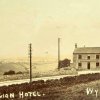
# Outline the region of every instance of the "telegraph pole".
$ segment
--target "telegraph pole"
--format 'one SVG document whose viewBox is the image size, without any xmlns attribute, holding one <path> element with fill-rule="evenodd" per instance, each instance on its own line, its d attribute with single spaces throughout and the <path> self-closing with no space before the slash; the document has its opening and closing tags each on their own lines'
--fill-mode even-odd
<svg viewBox="0 0 100 100">
<path fill-rule="evenodd" d="M 58 69 L 60 69 L 60 38 L 58 38 Z"/>
<path fill-rule="evenodd" d="M 30 66 L 30 84 L 32 81 L 32 44 L 30 42 L 29 47 L 29 54 Z"/>
</svg>

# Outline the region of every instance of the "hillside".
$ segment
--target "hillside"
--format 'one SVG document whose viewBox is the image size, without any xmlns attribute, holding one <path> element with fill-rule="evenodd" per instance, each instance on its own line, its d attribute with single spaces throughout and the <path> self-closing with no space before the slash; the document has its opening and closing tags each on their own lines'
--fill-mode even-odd
<svg viewBox="0 0 100 100">
<path fill-rule="evenodd" d="M 4 58 L 6 59 L 0 58 L 0 75 L 5 74 L 3 73 L 10 70 L 14 70 L 16 72 L 22 71 L 23 72 L 28 72 L 30 67 L 29 66 L 29 59 L 27 58 Z M 40 72 L 44 73 L 49 71 L 52 70 L 54 71 L 57 67 L 57 63 L 55 59 L 53 58 L 51 58 L 47 57 L 49 58 L 41 57 L 34 57 L 32 65 L 34 66 L 32 66 L 33 70 L 33 73 L 38 73 L 38 72 L 42 73 Z"/>
<path fill-rule="evenodd" d="M 20 71 L 25 72 L 29 71 L 29 63 L 19 62 L 14 62 L 16 63 L 10 62 L 5 63 L 7 62 L 2 62 L 4 63 L 0 63 L 0 72 L 1 76 L 4 72 L 11 70 L 15 70 L 13 71 L 18 72 Z M 49 64 L 51 63 L 42 63 L 38 62 L 40 63 L 33 63 L 33 71 L 34 69 L 33 73 L 36 72 L 34 73 L 39 72 L 47 72 L 51 70 L 55 70 L 57 67 L 56 68 L 57 64 L 55 63 L 51 64 L 53 63 Z"/>
<path fill-rule="evenodd" d="M 26 66 L 28 66 L 28 64 L 25 64 L 21 63 L 23 64 L 19 63 L 15 63 L 9 62 L 10 63 L 3 62 L 5 63 L 0 63 L 0 73 L 1 75 L 5 73 L 3 72 L 6 72 L 10 70 L 12 70 L 16 72 L 23 71 L 21 72 L 26 72 L 27 70 L 26 71 Z"/>
</svg>

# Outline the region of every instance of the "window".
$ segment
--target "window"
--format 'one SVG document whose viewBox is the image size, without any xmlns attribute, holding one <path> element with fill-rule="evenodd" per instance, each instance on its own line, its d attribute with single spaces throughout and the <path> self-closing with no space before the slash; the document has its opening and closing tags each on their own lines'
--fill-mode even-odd
<svg viewBox="0 0 100 100">
<path fill-rule="evenodd" d="M 99 62 L 97 62 L 96 64 L 97 68 L 99 66 Z"/>
<path fill-rule="evenodd" d="M 82 63 L 78 63 L 78 66 L 81 67 L 82 65 Z"/>
<path fill-rule="evenodd" d="M 87 56 L 87 59 L 90 59 L 90 56 Z"/>
<path fill-rule="evenodd" d="M 78 59 L 82 59 L 82 55 L 80 55 L 79 54 Z"/>
<path fill-rule="evenodd" d="M 99 55 L 96 55 L 96 59 L 99 59 Z"/>
</svg>

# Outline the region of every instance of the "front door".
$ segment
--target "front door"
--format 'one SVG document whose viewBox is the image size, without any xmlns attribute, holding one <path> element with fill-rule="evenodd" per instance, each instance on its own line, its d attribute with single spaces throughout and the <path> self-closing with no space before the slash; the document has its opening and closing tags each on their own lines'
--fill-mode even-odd
<svg viewBox="0 0 100 100">
<path fill-rule="evenodd" d="M 90 69 L 90 62 L 88 62 L 87 65 L 87 69 Z"/>
</svg>

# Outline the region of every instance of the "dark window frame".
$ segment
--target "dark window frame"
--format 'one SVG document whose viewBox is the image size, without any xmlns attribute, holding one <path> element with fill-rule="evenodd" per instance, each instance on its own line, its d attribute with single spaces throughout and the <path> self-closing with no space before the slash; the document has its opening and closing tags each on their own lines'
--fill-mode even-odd
<svg viewBox="0 0 100 100">
<path fill-rule="evenodd" d="M 100 65 L 99 62 L 96 62 L 96 67 L 98 67 Z"/>
<path fill-rule="evenodd" d="M 81 67 L 82 67 L 82 63 L 78 63 L 78 66 Z"/>
<path fill-rule="evenodd" d="M 87 59 L 90 59 L 90 56 L 87 56 Z"/>
<path fill-rule="evenodd" d="M 96 55 L 96 59 L 99 59 L 100 58 L 99 55 Z"/>
<path fill-rule="evenodd" d="M 78 55 L 78 59 L 82 59 L 82 55 Z"/>
</svg>

